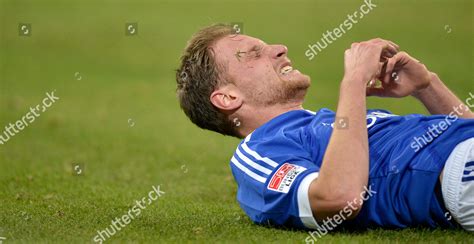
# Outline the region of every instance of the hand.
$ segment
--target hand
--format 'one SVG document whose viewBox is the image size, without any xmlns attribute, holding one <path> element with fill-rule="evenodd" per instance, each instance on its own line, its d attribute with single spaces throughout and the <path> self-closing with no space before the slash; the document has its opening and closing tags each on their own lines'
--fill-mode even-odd
<svg viewBox="0 0 474 244">
<path fill-rule="evenodd" d="M 371 86 L 367 88 L 367 95 L 370 96 L 374 95 L 384 97 L 404 97 L 409 95 L 413 95 L 429 86 L 431 82 L 431 74 L 425 66 L 417 60 L 410 56 L 405 52 L 400 52 L 388 59 L 387 64 L 382 68 L 381 74 L 378 78 L 382 81 L 382 87 L 375 87 Z"/>
<path fill-rule="evenodd" d="M 386 60 L 393 57 L 398 51 L 399 47 L 393 42 L 377 38 L 364 42 L 352 44 L 351 48 L 345 51 L 345 73 L 344 75 L 347 80 L 356 80 L 362 82 L 362 84 L 365 87 L 369 81 L 373 81 L 381 74 L 380 72 Z"/>
</svg>

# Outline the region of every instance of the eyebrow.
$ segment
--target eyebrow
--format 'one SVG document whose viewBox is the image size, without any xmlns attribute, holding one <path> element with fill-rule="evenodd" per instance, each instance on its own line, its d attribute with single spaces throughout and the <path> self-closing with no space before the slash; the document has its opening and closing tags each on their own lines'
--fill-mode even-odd
<svg viewBox="0 0 474 244">
<path fill-rule="evenodd" d="M 258 50 L 261 49 L 262 45 L 263 44 L 258 45 L 260 44 L 256 44 L 252 46 L 249 50 L 250 51 Z"/>
</svg>

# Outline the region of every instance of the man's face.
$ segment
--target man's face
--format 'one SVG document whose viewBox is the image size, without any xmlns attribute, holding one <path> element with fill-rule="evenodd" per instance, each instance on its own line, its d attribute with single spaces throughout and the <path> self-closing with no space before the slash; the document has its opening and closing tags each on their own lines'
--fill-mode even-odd
<svg viewBox="0 0 474 244">
<path fill-rule="evenodd" d="M 302 102 L 307 89 L 310 85 L 310 78 L 297 70 L 292 68 L 291 63 L 287 56 L 288 49 L 282 45 L 269 45 L 258 39 L 244 35 L 230 35 L 217 41 L 213 47 L 217 62 L 221 63 L 227 68 L 226 75 L 242 93 L 244 102 L 250 103 L 254 105 L 263 105 L 284 104 L 293 101 Z"/>
</svg>

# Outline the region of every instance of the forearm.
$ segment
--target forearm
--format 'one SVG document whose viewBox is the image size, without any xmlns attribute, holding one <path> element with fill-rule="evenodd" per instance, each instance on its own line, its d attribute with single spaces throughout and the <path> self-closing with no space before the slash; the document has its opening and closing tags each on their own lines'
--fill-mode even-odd
<svg viewBox="0 0 474 244">
<path fill-rule="evenodd" d="M 464 118 L 474 118 L 474 113 L 445 85 L 439 78 L 435 73 L 432 73 L 432 78 L 430 86 L 412 95 L 422 102 L 429 112 L 434 115 L 437 114 L 442 114 L 447 115 L 453 112 L 457 113 L 459 117 Z"/>
<path fill-rule="evenodd" d="M 341 84 L 339 100 L 334 127 L 329 144 L 326 150 L 318 178 L 316 182 L 317 186 L 319 199 L 319 210 L 326 209 L 326 205 L 339 205 L 342 209 L 347 203 L 347 201 L 352 201 L 363 192 L 368 180 L 368 164 L 369 160 L 368 147 L 368 138 L 366 116 L 366 98 L 365 87 L 360 87 L 359 82 L 354 82 L 345 78 Z M 331 216 L 331 211 L 327 212 L 321 211 L 317 213 L 317 217 Z"/>
</svg>

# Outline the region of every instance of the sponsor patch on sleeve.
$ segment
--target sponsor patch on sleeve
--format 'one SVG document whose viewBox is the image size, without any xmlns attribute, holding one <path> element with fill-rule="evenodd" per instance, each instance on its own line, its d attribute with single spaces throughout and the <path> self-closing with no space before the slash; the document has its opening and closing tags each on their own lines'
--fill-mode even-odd
<svg viewBox="0 0 474 244">
<path fill-rule="evenodd" d="M 284 163 L 271 178 L 269 183 L 267 187 L 267 189 L 275 191 L 284 193 L 288 193 L 293 183 L 298 175 L 306 170 L 306 168 L 296 165 L 288 163 Z"/>
</svg>

